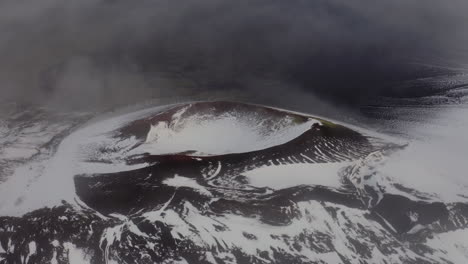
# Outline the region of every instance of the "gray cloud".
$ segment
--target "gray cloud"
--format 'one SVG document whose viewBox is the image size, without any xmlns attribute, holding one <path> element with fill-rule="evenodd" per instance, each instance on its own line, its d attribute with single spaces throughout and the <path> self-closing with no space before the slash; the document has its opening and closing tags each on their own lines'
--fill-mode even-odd
<svg viewBox="0 0 468 264">
<path fill-rule="evenodd" d="M 101 0 L 62 1 L 58 0 L 0 0 L 0 95 L 1 99 L 56 104 L 72 107 L 109 106 L 134 102 L 145 98 L 195 94 L 203 91 L 238 90 L 281 99 L 281 94 L 293 89 L 335 102 L 351 105 L 362 102 L 367 96 L 400 92 L 387 87 L 395 81 L 423 76 L 429 73 L 415 68 L 413 62 L 447 61 L 453 57 L 458 58 L 468 42 L 466 30 L 468 23 L 465 13 L 468 8 L 468 2 L 461 0 L 405 0 L 383 1 L 357 0 L 352 1 L 338 0 L 249 0 L 230 1 L 226 0 L 143 0 L 139 1 Z M 285 85 L 281 88 L 268 85 L 271 81 Z"/>
</svg>

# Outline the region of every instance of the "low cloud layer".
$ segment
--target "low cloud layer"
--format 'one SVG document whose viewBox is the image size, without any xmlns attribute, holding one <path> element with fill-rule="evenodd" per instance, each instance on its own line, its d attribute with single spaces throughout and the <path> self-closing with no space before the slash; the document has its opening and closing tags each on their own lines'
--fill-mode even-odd
<svg viewBox="0 0 468 264">
<path fill-rule="evenodd" d="M 331 102 L 350 105 L 362 103 L 368 96 L 411 92 L 389 88 L 393 82 L 435 73 L 422 71 L 413 63 L 428 64 L 447 61 L 464 56 L 468 38 L 466 13 L 468 2 L 461 0 L 438 1 L 434 0 L 357 1 L 334 0 L 241 0 L 237 1 L 219 0 L 142 0 L 138 1 L 104 0 L 61 1 L 57 0 L 1 0 L 0 6 L 0 97 L 4 100 L 56 104 L 76 108 L 125 104 L 148 98 L 194 94 L 204 91 L 236 90 L 279 99 L 287 91 L 293 89 Z"/>
</svg>

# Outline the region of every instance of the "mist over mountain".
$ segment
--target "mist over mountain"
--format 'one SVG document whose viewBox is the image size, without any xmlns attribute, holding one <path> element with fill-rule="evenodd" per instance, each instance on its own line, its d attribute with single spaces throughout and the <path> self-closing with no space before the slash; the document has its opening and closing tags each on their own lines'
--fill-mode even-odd
<svg viewBox="0 0 468 264">
<path fill-rule="evenodd" d="M 335 104 L 352 106 L 369 103 L 368 98 L 380 95 L 403 96 L 429 93 L 426 87 L 406 89 L 394 85 L 405 80 L 444 74 L 450 69 L 461 67 L 466 56 L 468 2 L 461 0 L 440 1 L 432 0 L 393 1 L 295 0 L 289 1 L 269 0 L 239 1 L 217 0 L 141 0 L 137 1 L 105 0 L 62 1 L 56 0 L 26 1 L 1 0 L 0 5 L 0 95 L 3 100 L 55 105 L 81 109 L 87 107 L 123 105 L 154 97 L 179 96 L 232 90 L 280 100 L 285 92 L 296 91 L 293 101 L 307 94 Z"/>
</svg>

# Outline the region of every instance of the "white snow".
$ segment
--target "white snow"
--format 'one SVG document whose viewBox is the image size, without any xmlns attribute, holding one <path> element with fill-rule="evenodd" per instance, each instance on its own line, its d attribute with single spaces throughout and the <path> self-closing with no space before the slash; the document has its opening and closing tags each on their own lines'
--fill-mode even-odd
<svg viewBox="0 0 468 264">
<path fill-rule="evenodd" d="M 6 215 L 19 216 L 36 209 L 58 205 L 64 200 L 72 204 L 79 200 L 75 193 L 73 178 L 76 174 L 91 173 L 101 173 L 136 169 L 146 165 L 129 166 L 117 158 L 114 164 L 105 164 L 86 162 L 88 151 L 93 147 L 97 147 L 101 144 L 114 144 L 113 139 L 108 134 L 126 123 L 159 111 L 161 107 L 150 108 L 102 120 L 90 122 L 63 139 L 52 158 L 28 163 L 16 168 L 12 176 L 0 185 L 0 215 Z M 128 139 L 129 141 L 121 143 L 127 145 L 131 144 L 132 139 Z"/>
<path fill-rule="evenodd" d="M 166 211 L 167 208 L 173 199 L 176 193 L 175 191 L 174 193 L 171 197 L 162 207 L 157 210 L 152 211 L 144 213 L 142 216 L 146 218 L 148 220 L 153 222 L 158 220 L 161 219 L 161 214 Z"/>
<path fill-rule="evenodd" d="M 178 187 L 186 187 L 191 188 L 200 193 L 201 194 L 208 196 L 212 196 L 211 192 L 209 191 L 204 187 L 197 183 L 197 181 L 193 179 L 185 177 L 180 176 L 176 174 L 173 178 L 169 178 L 164 180 L 162 183 L 169 186 Z"/>
<path fill-rule="evenodd" d="M 366 211 L 344 207 L 335 204 L 323 203 L 315 201 L 297 203 L 302 217 L 293 219 L 292 223 L 284 226 L 274 226 L 263 223 L 257 218 L 232 214 L 216 215 L 204 215 L 191 204 L 185 201 L 183 216 L 171 209 L 165 210 L 165 214 L 147 214 L 143 215 L 150 221 L 163 221 L 172 227 L 172 235 L 177 239 L 189 239 L 203 248 L 214 250 L 219 258 L 233 259 L 227 252 L 235 248 L 242 250 L 244 253 L 263 260 L 258 253 L 267 252 L 269 256 L 273 258 L 273 250 L 281 251 L 302 258 L 306 261 L 330 263 L 343 263 L 337 253 L 338 252 L 353 264 L 362 263 L 362 258 L 355 252 L 354 247 L 349 241 L 347 237 L 352 237 L 373 251 L 368 263 L 385 263 L 386 259 L 395 264 L 403 256 L 413 257 L 415 253 L 399 248 L 395 248 L 393 253 L 385 256 L 377 249 L 366 233 L 362 233 L 358 228 L 365 228 L 374 232 L 376 236 L 380 237 L 383 244 L 392 244 L 391 236 L 382 226 L 377 223 L 361 220 L 365 218 Z M 324 234 L 329 237 L 335 251 L 318 252 L 305 245 L 297 248 L 291 247 L 290 242 L 294 237 L 302 235 L 314 238 L 315 234 Z M 334 217 L 323 206 L 330 206 L 342 211 Z M 328 248 L 327 241 L 315 240 L 316 246 Z M 205 260 L 215 260 L 210 255 Z"/>
<path fill-rule="evenodd" d="M 104 257 L 106 264 L 110 263 L 110 248 L 114 242 L 116 242 L 120 241 L 123 230 L 125 226 L 125 223 L 121 224 L 120 224 L 113 227 L 106 228 L 103 232 L 100 242 L 100 246 L 104 253 Z M 106 246 L 103 248 L 104 244 Z"/>
<path fill-rule="evenodd" d="M 54 240 L 53 239 L 52 244 L 54 247 L 58 247 L 60 244 L 58 240 Z"/>
<path fill-rule="evenodd" d="M 30 256 L 34 255 L 35 253 L 36 255 L 36 243 L 33 241 L 31 241 L 28 245 L 28 255 L 25 257 L 23 262 L 26 263 L 28 263 Z"/>
<path fill-rule="evenodd" d="M 162 264 L 189 264 L 189 262 L 187 262 L 187 260 L 181 257 L 178 259 L 176 259 L 164 260 Z"/>
<path fill-rule="evenodd" d="M 415 137 L 405 149 L 390 156 L 387 161 L 378 168 L 378 173 L 384 176 L 378 183 L 388 186 L 394 183 L 400 184 L 408 188 L 414 189 L 419 192 L 426 193 L 438 200 L 446 202 L 464 202 L 468 201 L 468 178 L 464 172 L 468 171 L 468 136 L 468 118 L 468 109 L 464 108 L 459 108 L 448 110 L 440 110 L 440 116 L 421 127 L 417 126 L 410 130 L 410 135 Z M 386 188 L 390 191 L 399 191 L 392 188 Z"/>
<path fill-rule="evenodd" d="M 293 164 L 270 166 L 265 166 L 243 173 L 243 175 L 247 177 L 250 185 L 258 187 L 268 187 L 274 189 L 281 189 L 301 185 L 318 185 L 337 188 L 341 186 L 341 179 L 338 172 L 345 167 L 350 165 L 350 162 L 338 162 L 336 163 L 326 163 L 304 164 Z"/>
<path fill-rule="evenodd" d="M 201 116 L 195 114 L 184 119 L 180 119 L 180 114 L 175 114 L 171 122 L 161 121 L 155 124 L 152 124 L 145 143 L 137 149 L 142 152 L 148 152 L 152 154 L 159 154 L 176 153 L 188 151 L 196 151 L 194 155 L 202 156 L 205 155 L 215 155 L 231 153 L 239 153 L 263 149 L 273 146 L 285 143 L 297 137 L 306 131 L 315 123 L 320 122 L 311 118 L 307 122 L 296 123 L 292 117 L 287 115 L 281 120 L 277 122 L 274 127 L 270 127 L 271 120 L 264 117 L 250 116 L 244 116 L 240 117 L 233 113 L 227 112 L 220 115 L 211 115 L 209 114 Z"/>
<path fill-rule="evenodd" d="M 434 235 L 434 237 L 429 239 L 425 244 L 436 251 L 432 254 L 427 254 L 426 256 L 439 261 L 446 264 L 447 260 L 455 264 L 464 264 L 468 263 L 468 229 L 462 229 L 458 230 L 444 233 Z"/>
<path fill-rule="evenodd" d="M 214 179 L 220 172 L 222 167 L 221 161 L 218 161 L 216 169 L 213 173 L 214 174 L 209 175 L 207 179 L 208 180 Z"/>
<path fill-rule="evenodd" d="M 3 156 L 5 159 L 10 160 L 25 159 L 29 158 L 38 153 L 38 151 L 36 148 L 32 148 L 27 146 L 22 146 L 24 147 L 8 147 L 1 149 L 0 150 L 0 156 Z"/>
<path fill-rule="evenodd" d="M 139 230 L 137 226 L 130 220 L 123 216 L 118 218 L 125 220 L 121 223 L 112 227 L 109 227 L 104 230 L 101 236 L 100 243 L 100 247 L 102 251 L 103 249 L 105 262 L 106 264 L 113 263 L 117 263 L 111 257 L 110 252 L 111 248 L 114 244 L 119 242 L 122 238 L 122 234 L 125 229 L 133 233 L 146 239 L 147 235 Z M 82 257 L 82 253 L 79 251 L 80 254 L 75 253 L 78 257 Z M 118 216 L 115 213 L 114 216 Z"/>
<path fill-rule="evenodd" d="M 6 253 L 6 250 L 2 247 L 2 243 L 0 243 L 0 253 Z"/>
<path fill-rule="evenodd" d="M 425 228 L 423 225 L 417 224 L 415 226 L 408 231 L 406 232 L 409 234 L 415 234 L 421 231 L 422 230 L 426 229 Z"/>
<path fill-rule="evenodd" d="M 295 121 L 292 116 L 288 114 L 272 123 L 267 116 L 259 116 L 254 115 L 241 118 L 230 112 L 220 115 L 199 116 L 195 114 L 181 120 L 183 109 L 175 115 L 170 125 L 162 123 L 154 124 L 148 135 L 147 142 L 139 147 L 132 149 L 138 142 L 137 138 L 131 137 L 118 141 L 112 136 L 113 131 L 134 120 L 148 117 L 172 106 L 162 106 L 149 108 L 129 113 L 103 119 L 96 118 L 64 138 L 51 158 L 38 160 L 22 165 L 14 170 L 13 175 L 0 185 L 0 215 L 20 216 L 27 212 L 44 207 L 50 207 L 60 204 L 63 200 L 73 204 L 79 203 L 79 199 L 75 193 L 73 177 L 79 174 L 106 173 L 138 169 L 149 164 L 127 165 L 124 158 L 129 155 L 140 154 L 148 150 L 152 153 L 177 152 L 195 149 L 199 155 L 250 151 L 284 143 L 300 135 L 318 121 L 312 118 L 302 123 Z M 207 195 L 210 192 L 185 179 L 174 178 L 180 182 L 168 181 L 168 184 L 174 184 L 185 185 Z M 215 177 L 221 170 L 220 164 L 210 177 Z M 100 147 L 115 148 L 116 151 L 101 151 Z M 107 161 L 103 162 L 91 161 L 94 159 Z M 52 136 L 47 133 L 47 139 Z M 20 153 L 29 155 L 34 153 Z M 40 131 L 39 127 L 34 129 Z M 15 151 L 11 150 L 13 155 Z"/>
<path fill-rule="evenodd" d="M 73 244 L 69 242 L 65 242 L 63 245 L 65 250 L 69 251 L 68 252 L 68 256 L 69 264 L 83 264 L 90 263 L 90 261 L 89 257 L 87 257 L 84 251 L 78 248 Z"/>
</svg>

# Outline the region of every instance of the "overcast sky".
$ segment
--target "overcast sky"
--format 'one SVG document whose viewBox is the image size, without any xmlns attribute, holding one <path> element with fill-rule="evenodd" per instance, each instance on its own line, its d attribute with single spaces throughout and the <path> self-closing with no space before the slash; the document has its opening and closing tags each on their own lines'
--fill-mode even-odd
<svg viewBox="0 0 468 264">
<path fill-rule="evenodd" d="M 0 0 L 0 98 L 6 100 L 61 104 L 73 107 L 83 107 L 131 103 L 150 97 L 182 95 L 205 90 L 229 90 L 251 91 L 271 97 L 281 97 L 284 92 L 293 89 L 336 103 L 352 105 L 361 102 L 369 95 L 394 92 L 386 85 L 402 79 L 427 75 L 415 69 L 413 62 L 458 59 L 467 45 L 468 0 L 394 0 L 390 1 L 372 0 L 180 0 L 144 0 L 140 1 L 98 0 L 65 1 L 59 0 Z"/>
</svg>

